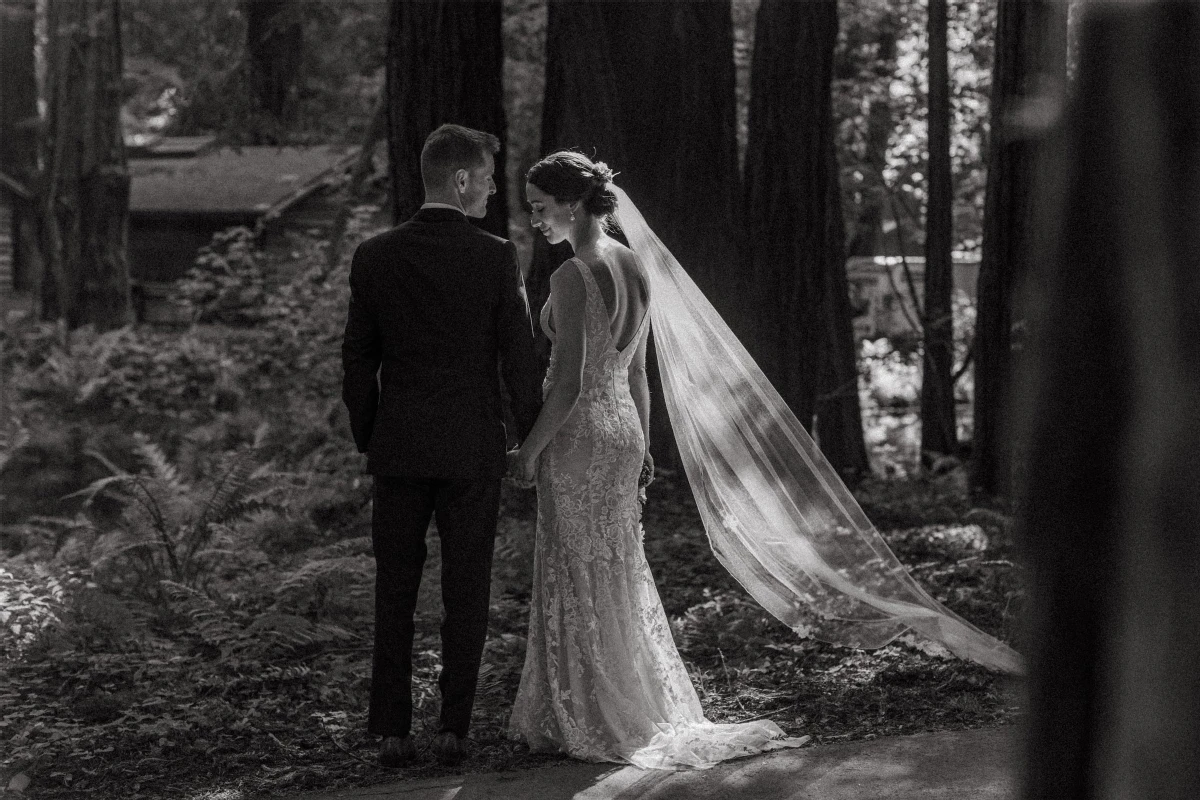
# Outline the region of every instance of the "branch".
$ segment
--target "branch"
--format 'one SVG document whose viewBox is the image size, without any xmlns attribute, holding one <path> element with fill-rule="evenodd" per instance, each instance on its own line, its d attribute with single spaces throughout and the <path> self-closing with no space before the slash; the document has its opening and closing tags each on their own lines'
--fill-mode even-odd
<svg viewBox="0 0 1200 800">
<path fill-rule="evenodd" d="M 963 360 L 958 370 L 954 371 L 952 378 L 952 383 L 957 383 L 960 378 L 964 375 L 972 363 L 975 345 L 974 337 Z"/>
</svg>

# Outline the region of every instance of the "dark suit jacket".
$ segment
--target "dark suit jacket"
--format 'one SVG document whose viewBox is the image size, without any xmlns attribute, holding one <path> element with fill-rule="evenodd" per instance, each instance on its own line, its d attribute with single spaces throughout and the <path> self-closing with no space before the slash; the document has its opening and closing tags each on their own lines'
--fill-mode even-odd
<svg viewBox="0 0 1200 800">
<path fill-rule="evenodd" d="M 354 255 L 350 275 L 351 300 L 342 349 L 344 374 L 343 395 L 357 449 L 368 454 L 367 471 L 375 475 L 441 478 L 500 477 L 505 471 L 506 436 L 501 407 L 500 371 L 510 394 L 519 439 L 523 440 L 534 423 L 541 402 L 540 377 L 534 350 L 532 330 L 514 244 L 472 226 L 458 210 L 422 208 L 412 219 L 359 245 Z"/>
</svg>

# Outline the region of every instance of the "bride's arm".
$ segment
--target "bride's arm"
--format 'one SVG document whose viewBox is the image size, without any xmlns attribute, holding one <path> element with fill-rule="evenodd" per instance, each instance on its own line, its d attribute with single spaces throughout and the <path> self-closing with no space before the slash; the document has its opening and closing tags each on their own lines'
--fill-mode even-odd
<svg viewBox="0 0 1200 800">
<path fill-rule="evenodd" d="M 554 346 L 558 363 L 555 380 L 550 387 L 534 426 L 521 446 L 521 459 L 530 462 L 535 461 L 550 442 L 574 409 L 582 389 L 582 377 L 586 347 L 585 324 L 586 288 L 578 269 L 573 266 L 569 268 L 560 268 L 552 274 L 550 283 L 555 336 Z"/>
<path fill-rule="evenodd" d="M 635 351 L 634 356 L 630 364 L 628 374 L 630 391 L 639 416 L 647 453 L 649 448 L 650 394 L 648 384 L 646 368 L 646 355 L 648 334 L 644 334 Z"/>
</svg>

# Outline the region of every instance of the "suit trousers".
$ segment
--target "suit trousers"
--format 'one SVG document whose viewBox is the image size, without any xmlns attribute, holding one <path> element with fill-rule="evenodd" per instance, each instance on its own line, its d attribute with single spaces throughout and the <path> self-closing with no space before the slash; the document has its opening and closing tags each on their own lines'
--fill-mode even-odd
<svg viewBox="0 0 1200 800">
<path fill-rule="evenodd" d="M 368 733 L 385 736 L 404 736 L 410 733 L 412 718 L 411 682 L 415 608 L 426 555 L 426 531 L 435 513 L 442 558 L 441 572 L 444 615 L 441 630 L 443 668 L 438 682 L 442 699 L 439 730 L 467 736 L 488 623 L 491 566 L 500 498 L 500 478 L 449 479 L 376 476 L 374 480 L 372 539 L 376 563 L 375 636 Z"/>
</svg>

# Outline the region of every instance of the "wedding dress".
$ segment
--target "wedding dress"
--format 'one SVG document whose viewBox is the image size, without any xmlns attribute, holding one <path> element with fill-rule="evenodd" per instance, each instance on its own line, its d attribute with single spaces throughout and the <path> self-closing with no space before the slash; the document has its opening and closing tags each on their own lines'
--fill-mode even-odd
<svg viewBox="0 0 1200 800">
<path fill-rule="evenodd" d="M 676 443 L 713 552 L 756 601 L 800 635 L 857 648 L 879 648 L 910 630 L 925 638 L 925 645 L 999 672 L 1023 673 L 1021 655 L 940 604 L 903 567 L 801 424 L 715 310 L 620 188 L 615 187 L 618 224 L 646 271 L 659 370 Z M 528 650 L 509 730 L 536 750 L 562 751 L 581 759 L 626 761 L 649 768 L 705 767 L 726 759 L 802 743 L 805 739 L 780 740 L 783 731 L 769 721 L 720 726 L 706 721 L 676 650 L 642 549 L 636 481 L 645 444 L 626 379 L 630 357 L 648 331 L 645 319 L 624 351 L 614 348 L 606 309 L 593 276 L 582 262 L 574 260 L 587 285 L 584 391 L 574 412 L 543 453 L 538 476 L 538 525 Z M 554 350 L 545 386 L 556 378 Z M 552 340 L 545 304 L 540 323 Z"/>
<path fill-rule="evenodd" d="M 538 512 L 533 587 L 526 658 L 508 730 L 536 751 L 562 752 L 582 760 L 627 762 L 643 768 L 705 768 L 728 759 L 801 744 L 809 737 L 787 740 L 775 722 L 708 723 L 676 647 L 643 550 L 637 482 L 645 449 L 641 425 L 628 383 L 629 364 L 649 329 L 649 311 L 623 350 L 612 339 L 610 318 L 592 270 L 574 258 L 564 268 L 578 267 L 586 288 L 583 390 L 573 411 L 542 454 L 537 480 Z M 553 348 L 544 391 L 557 379 L 558 361 Z M 553 342 L 548 300 L 542 311 L 541 325 Z"/>
</svg>

